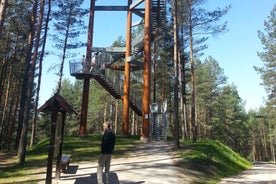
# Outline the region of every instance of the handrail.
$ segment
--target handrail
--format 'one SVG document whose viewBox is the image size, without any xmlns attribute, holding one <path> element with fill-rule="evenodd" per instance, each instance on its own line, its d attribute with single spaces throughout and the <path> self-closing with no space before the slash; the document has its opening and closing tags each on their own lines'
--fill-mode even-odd
<svg viewBox="0 0 276 184">
<path fill-rule="evenodd" d="M 123 94 L 123 89 L 124 81 L 123 79 L 124 75 L 122 72 L 115 70 L 110 70 L 104 66 L 109 62 L 102 62 L 104 61 L 93 63 L 85 62 L 81 59 L 78 60 L 72 60 L 69 62 L 70 70 L 70 75 L 77 77 L 80 76 L 87 75 L 92 77 L 90 78 L 95 78 L 114 98 L 119 99 Z M 137 94 L 135 94 L 133 90 L 131 90 L 130 99 L 130 106 L 137 114 L 141 116 L 142 115 L 141 108 L 142 101 L 140 97 L 136 98 Z"/>
</svg>

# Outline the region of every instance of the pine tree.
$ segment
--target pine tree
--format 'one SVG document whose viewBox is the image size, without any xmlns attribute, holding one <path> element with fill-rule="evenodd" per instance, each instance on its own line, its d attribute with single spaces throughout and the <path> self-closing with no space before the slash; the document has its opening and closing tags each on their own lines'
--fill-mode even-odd
<svg viewBox="0 0 276 184">
<path fill-rule="evenodd" d="M 53 35 L 55 42 L 56 42 L 55 47 L 60 50 L 62 50 L 61 57 L 61 62 L 58 74 L 59 74 L 59 78 L 57 92 L 58 94 L 60 91 L 62 79 L 64 63 L 66 58 L 70 57 L 70 55 L 68 52 L 68 49 L 76 49 L 84 46 L 84 43 L 73 41 L 78 39 L 75 39 L 81 34 L 82 34 L 85 29 L 83 16 L 88 12 L 80 7 L 82 5 L 83 1 L 84 0 L 70 0 L 62 1 L 64 0 L 59 0 L 55 2 L 57 6 L 57 9 L 53 12 L 54 22 L 54 27 L 58 34 Z M 72 54 L 71 52 L 71 57 L 74 56 L 73 52 Z"/>
<path fill-rule="evenodd" d="M 269 103 L 274 104 L 276 103 L 276 73 L 275 69 L 276 65 L 276 16 L 276 3 L 270 14 L 267 18 L 269 19 L 264 22 L 265 30 L 265 32 L 258 31 L 258 35 L 260 39 L 263 46 L 264 51 L 260 52 L 258 52 L 258 56 L 260 57 L 263 62 L 264 66 L 262 67 L 254 67 L 257 72 L 261 75 L 262 80 L 262 84 L 263 84 L 268 95 L 268 99 Z"/>
<path fill-rule="evenodd" d="M 29 121 L 30 110 L 32 98 L 33 83 L 33 79 L 34 71 L 35 67 L 32 67 L 36 64 L 32 60 L 32 53 L 34 41 L 35 31 L 37 13 L 38 5 L 38 0 L 35 0 L 33 4 L 32 11 L 32 12 L 29 18 L 30 20 L 29 24 L 30 24 L 28 35 L 28 43 L 26 52 L 25 63 L 25 68 L 22 87 L 21 96 L 20 108 L 19 117 L 19 123 L 22 127 L 21 131 L 19 128 L 20 134 L 19 133 L 20 140 L 18 148 L 18 156 L 20 165 L 25 163 L 26 152 L 27 140 Z"/>
<path fill-rule="evenodd" d="M 276 128 L 275 115 L 276 91 L 276 82 L 275 84 L 276 76 L 276 69 L 275 71 L 276 63 L 276 3 L 264 22 L 264 32 L 258 31 L 258 36 L 263 46 L 263 51 L 257 53 L 261 59 L 263 63 L 263 67 L 258 67 L 254 66 L 254 69 L 261 75 L 262 83 L 266 91 L 267 95 L 267 106 L 259 110 L 256 122 L 259 122 L 259 125 L 252 128 L 253 130 L 257 131 L 254 144 L 254 152 L 252 151 L 256 160 L 273 159 L 275 162 L 275 144 L 274 146 L 275 138 L 275 132 Z M 264 136 L 265 130 L 267 138 L 263 136 L 263 139 L 259 138 L 258 134 L 262 133 Z M 263 116 L 265 118 L 259 118 Z"/>
<path fill-rule="evenodd" d="M 213 133 L 213 138 L 221 141 L 225 144 L 229 146 L 236 151 L 240 151 L 243 147 L 239 144 L 241 140 L 241 135 L 246 133 L 246 129 L 244 104 L 242 100 L 239 96 L 236 86 L 232 85 L 227 85 L 222 88 L 218 98 L 214 106 L 214 112 L 212 129 Z"/>
<path fill-rule="evenodd" d="M 197 117 L 199 131 L 200 135 L 204 138 L 211 138 L 211 132 L 210 130 L 212 126 L 212 121 L 214 108 L 214 104 L 219 96 L 219 91 L 222 86 L 226 84 L 226 78 L 223 70 L 215 59 L 211 57 L 207 57 L 203 63 L 199 62 L 200 61 L 196 62 L 196 69 L 195 73 L 196 81 L 196 106 L 198 116 Z M 202 130 L 204 132 L 200 132 Z"/>
</svg>

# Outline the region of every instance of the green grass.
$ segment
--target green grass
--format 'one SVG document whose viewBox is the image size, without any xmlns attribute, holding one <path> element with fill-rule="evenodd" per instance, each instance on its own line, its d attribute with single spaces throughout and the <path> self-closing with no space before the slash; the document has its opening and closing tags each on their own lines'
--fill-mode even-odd
<svg viewBox="0 0 276 184">
<path fill-rule="evenodd" d="M 181 165 L 185 168 L 190 171 L 195 171 L 190 173 L 195 176 L 194 183 L 208 184 L 217 183 L 221 178 L 237 174 L 243 170 L 250 168 L 252 165 L 249 161 L 245 159 L 228 147 L 224 145 L 218 141 L 204 140 L 198 140 L 197 143 L 185 142 L 184 147 L 179 150 L 182 160 Z"/>
<path fill-rule="evenodd" d="M 217 183 L 221 178 L 237 174 L 239 172 L 252 166 L 250 162 L 240 156 L 228 147 L 222 144 L 218 141 L 204 140 L 198 140 L 196 144 L 189 141 L 181 142 L 181 149 L 176 150 L 181 157 L 181 161 L 178 166 L 183 167 L 186 175 L 192 178 L 194 184 L 210 184 Z M 0 169 L 0 184 L 4 183 L 23 184 L 34 184 L 44 179 L 38 178 L 41 174 L 46 172 L 49 142 L 49 138 L 38 143 L 31 149 L 27 151 L 26 163 L 23 165 L 14 164 Z M 64 140 L 63 153 L 72 154 L 71 162 L 84 162 L 86 161 L 93 162 L 97 160 L 100 150 L 101 135 L 88 135 L 82 138 L 78 137 L 65 137 Z M 123 138 L 117 135 L 115 150 L 113 157 L 117 158 L 125 156 L 131 151 L 134 150 L 135 146 L 140 143 L 140 136 L 132 136 L 128 138 Z M 52 167 L 55 168 L 55 160 Z M 168 141 L 172 141 L 172 139 L 168 139 Z"/>
<path fill-rule="evenodd" d="M 46 139 L 36 144 L 32 149 L 27 151 L 26 159 L 26 163 L 23 165 L 16 164 L 0 169 L 0 183 L 24 183 L 24 184 L 28 183 L 30 184 L 35 183 L 39 180 L 36 176 L 46 171 L 47 166 L 47 162 L 49 143 L 49 139 Z M 78 137 L 65 137 L 63 145 L 63 154 L 72 154 L 71 162 L 75 162 L 90 161 L 97 160 L 100 151 L 101 135 L 88 135 L 82 138 Z M 115 151 L 113 155 L 115 158 L 125 156 L 126 153 L 132 149 L 136 144 L 140 143 L 140 138 L 137 136 L 132 136 L 128 138 L 123 138 L 117 135 L 116 140 Z M 53 169 L 55 166 L 55 160 L 53 164 Z M 20 180 L 22 182 L 15 182 Z"/>
</svg>

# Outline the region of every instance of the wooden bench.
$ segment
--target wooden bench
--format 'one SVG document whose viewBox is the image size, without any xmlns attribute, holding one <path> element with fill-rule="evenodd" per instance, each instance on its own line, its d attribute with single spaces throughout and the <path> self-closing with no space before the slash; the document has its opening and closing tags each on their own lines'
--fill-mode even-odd
<svg viewBox="0 0 276 184">
<path fill-rule="evenodd" d="M 61 161 L 61 169 L 63 173 L 65 173 L 69 166 L 69 164 L 71 156 L 70 154 L 62 154 Z"/>
</svg>

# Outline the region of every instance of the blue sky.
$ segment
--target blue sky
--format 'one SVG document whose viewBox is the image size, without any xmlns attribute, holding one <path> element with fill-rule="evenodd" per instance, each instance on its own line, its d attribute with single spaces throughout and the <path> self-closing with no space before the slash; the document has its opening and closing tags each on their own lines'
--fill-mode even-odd
<svg viewBox="0 0 276 184">
<path fill-rule="evenodd" d="M 213 9 L 218 7 L 222 8 L 232 3 L 232 8 L 224 18 L 224 20 L 228 22 L 228 27 L 229 31 L 215 38 L 210 37 L 207 43 L 209 48 L 204 53 L 203 59 L 209 55 L 216 59 L 224 70 L 225 74 L 228 78 L 228 83 L 236 85 L 240 96 L 246 103 L 246 110 L 258 108 L 264 104 L 263 102 L 266 95 L 263 86 L 260 85 L 261 82 L 260 77 L 253 68 L 253 66 L 262 66 L 262 62 L 257 55 L 257 51 L 262 51 L 262 46 L 256 32 L 259 30 L 263 31 L 264 27 L 264 22 L 275 4 L 276 4 L 275 0 L 208 0 L 206 7 Z M 93 46 L 97 47 L 110 46 L 120 35 L 125 39 L 126 21 L 126 12 L 95 12 Z M 45 58 L 45 63 L 43 69 L 43 74 L 40 98 L 40 105 L 41 105 L 52 96 L 54 87 L 57 85 L 58 78 L 55 76 L 53 71 L 48 72 L 49 67 L 60 60 L 56 56 L 51 55 Z M 97 5 L 124 5 L 128 0 L 96 0 Z M 70 76 L 68 62 L 65 65 L 65 78 L 69 78 L 74 82 L 74 78 Z M 79 57 L 85 53 L 85 49 L 83 49 L 83 54 L 80 50 Z M 88 6 L 89 8 L 89 1 L 85 0 Z M 133 19 L 138 19 L 134 15 Z"/>
<path fill-rule="evenodd" d="M 236 85 L 241 98 L 246 101 L 246 109 L 256 109 L 263 105 L 266 94 L 264 88 L 260 85 L 261 81 L 260 76 L 253 68 L 253 66 L 262 66 L 262 62 L 257 55 L 257 51 L 262 51 L 262 46 L 257 34 L 258 30 L 264 31 L 264 22 L 275 4 L 276 4 L 275 0 L 230 0 L 209 0 L 209 5 L 213 7 L 217 6 L 222 7 L 228 4 L 232 4 L 232 8 L 228 14 L 223 19 L 228 21 L 228 32 L 221 35 L 217 38 L 210 38 L 208 42 L 209 47 L 205 52 L 206 56 L 210 55 L 216 59 L 224 70 L 226 76 L 228 76 L 228 83 Z"/>
</svg>

